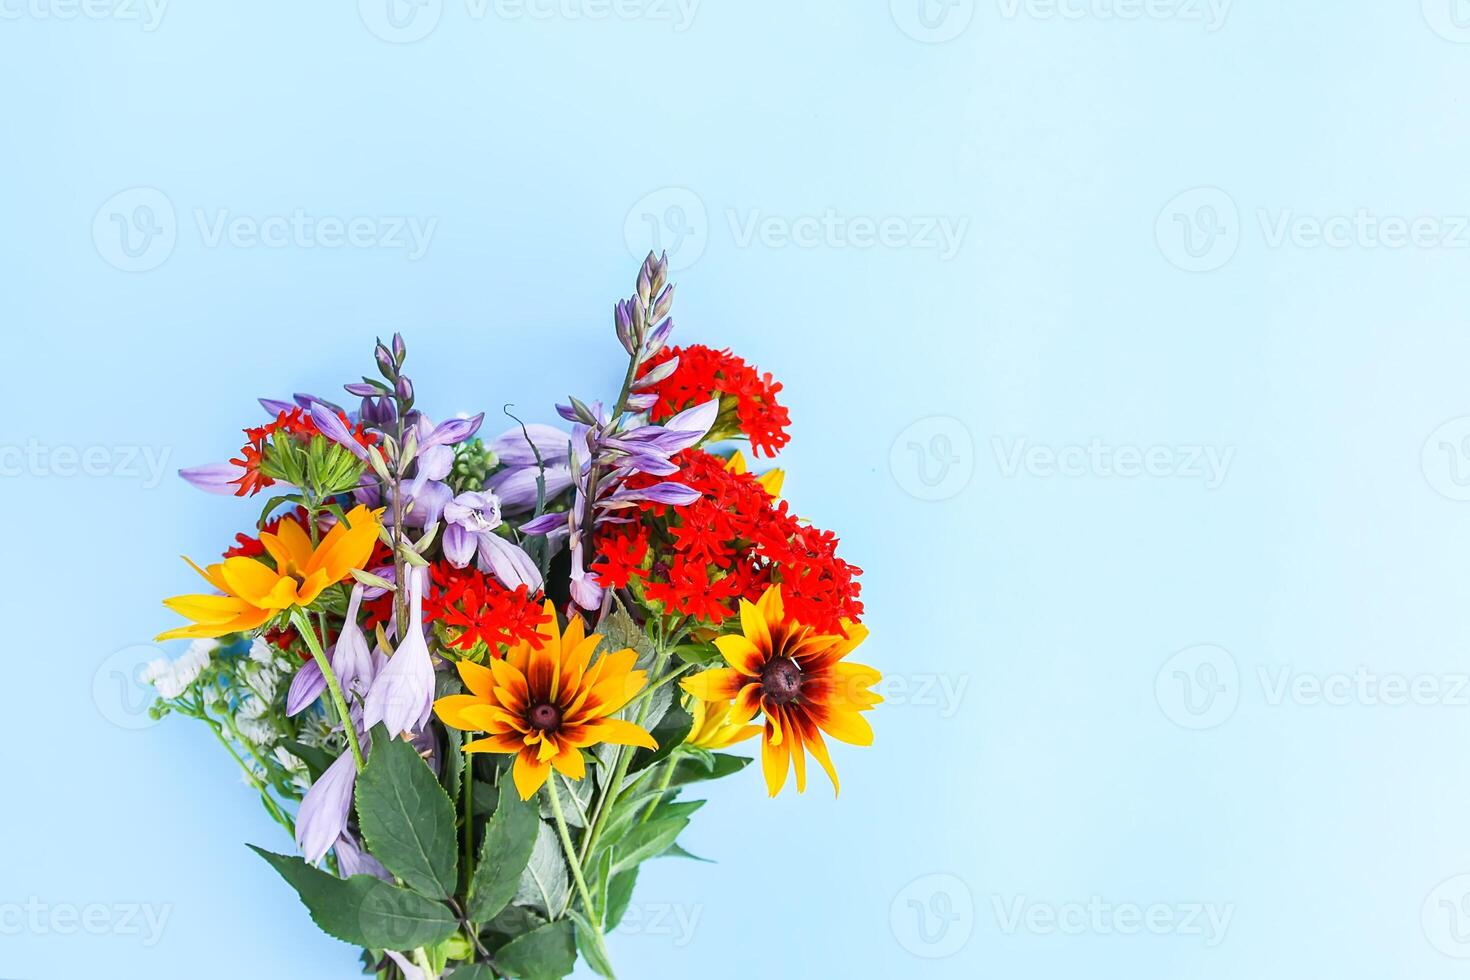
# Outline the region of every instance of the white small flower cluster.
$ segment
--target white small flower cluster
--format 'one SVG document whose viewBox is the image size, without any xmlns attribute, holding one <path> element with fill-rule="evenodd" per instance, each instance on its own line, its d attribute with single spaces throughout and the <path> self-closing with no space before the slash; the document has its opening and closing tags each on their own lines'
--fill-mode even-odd
<svg viewBox="0 0 1470 980">
<path fill-rule="evenodd" d="M 192 642 L 182 656 L 176 660 L 161 658 L 148 663 L 142 673 L 143 680 L 153 686 L 163 699 L 172 699 L 180 696 L 193 684 L 208 665 L 213 654 L 219 645 L 216 639 L 199 639 Z"/>
</svg>

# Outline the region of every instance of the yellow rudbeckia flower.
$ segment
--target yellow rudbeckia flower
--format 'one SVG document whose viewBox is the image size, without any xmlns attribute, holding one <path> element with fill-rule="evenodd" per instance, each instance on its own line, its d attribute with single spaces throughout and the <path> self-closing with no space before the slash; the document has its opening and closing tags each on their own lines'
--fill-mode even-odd
<svg viewBox="0 0 1470 980">
<path fill-rule="evenodd" d="M 837 789 L 839 784 L 822 732 L 846 744 L 871 745 L 874 733 L 862 714 L 883 699 L 868 689 L 882 678 L 877 669 L 845 661 L 845 657 L 867 637 L 868 629 L 854 622 L 843 622 L 847 637 L 819 633 L 786 617 L 779 585 L 772 585 L 756 604 L 740 600 L 742 634 L 718 636 L 714 641 L 728 666 L 706 670 L 683 680 L 682 687 L 696 698 L 708 702 L 733 701 L 726 724 L 742 725 L 761 713 L 764 718 L 762 762 L 770 796 L 777 795 L 793 767 L 798 792 L 804 792 L 806 779 L 805 752 L 811 752 Z"/>
<path fill-rule="evenodd" d="M 761 730 L 760 726 L 731 721 L 732 702 L 706 702 L 695 698 L 691 707 L 693 722 L 686 743 L 695 747 L 713 750 L 722 749 L 757 735 Z"/>
<path fill-rule="evenodd" d="M 522 800 L 529 800 L 546 782 L 553 767 L 568 779 L 580 780 L 585 776 L 585 762 L 580 750 L 601 742 L 657 749 L 657 743 L 647 731 L 629 721 L 608 717 L 624 707 L 648 683 L 646 671 L 633 669 L 637 654 L 632 648 L 602 655 L 594 665 L 591 660 L 602 636 L 586 634 L 582 619 L 574 614 L 564 633 L 558 630 L 555 609 L 549 600 L 544 606 L 548 621 L 538 628 L 541 644 L 524 641 L 509 651 L 504 659 L 492 658 L 485 667 L 463 659 L 456 664 L 462 681 L 470 693 L 440 698 L 433 707 L 441 721 L 456 729 L 487 733 L 487 737 L 468 742 L 463 751 L 516 754 L 512 776 Z"/>
<path fill-rule="evenodd" d="M 346 514 L 346 523 L 338 522 L 315 547 L 304 527 L 292 517 L 283 518 L 276 533 L 262 532 L 259 540 L 275 563 L 275 568 L 255 558 L 236 556 L 203 569 L 187 558 L 188 563 L 222 595 L 194 594 L 165 599 L 163 604 L 194 623 L 159 634 L 157 641 L 178 638 L 211 638 L 256 629 L 293 606 L 307 607 L 328 587 L 340 582 L 368 562 L 379 535 L 381 509 L 373 510 L 361 505 Z"/>
</svg>

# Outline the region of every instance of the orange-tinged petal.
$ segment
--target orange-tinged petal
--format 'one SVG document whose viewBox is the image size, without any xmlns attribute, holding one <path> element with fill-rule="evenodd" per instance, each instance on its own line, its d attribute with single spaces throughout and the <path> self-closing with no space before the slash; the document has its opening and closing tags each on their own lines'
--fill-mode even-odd
<svg viewBox="0 0 1470 980">
<path fill-rule="evenodd" d="M 839 779 L 834 768 L 825 742 L 819 730 L 814 726 L 798 720 L 797 724 L 801 726 L 802 732 L 802 738 L 805 746 L 826 772 L 834 787 L 834 795 L 838 795 L 840 791 Z"/>
<path fill-rule="evenodd" d="M 714 642 L 727 663 L 732 667 L 749 677 L 759 677 L 760 670 L 768 658 L 768 654 L 747 637 L 742 635 L 727 635 L 717 637 Z"/>
<path fill-rule="evenodd" d="M 513 768 L 513 780 L 522 800 L 530 800 L 546 781 L 551 771 L 551 763 L 538 760 L 532 750 L 524 749 L 517 755 Z"/>
<path fill-rule="evenodd" d="M 768 471 L 757 478 L 757 482 L 773 497 L 779 497 L 784 484 L 784 470 L 777 468 Z"/>
<path fill-rule="evenodd" d="M 754 683 L 747 683 L 739 690 L 732 705 L 729 718 L 729 724 L 743 724 L 749 722 L 760 709 L 762 694 L 761 685 Z"/>
<path fill-rule="evenodd" d="M 829 706 L 810 705 L 810 716 L 823 731 L 840 741 L 856 745 L 871 745 L 874 737 L 871 726 L 866 719 L 853 708 L 833 708 Z"/>
<path fill-rule="evenodd" d="M 559 651 L 560 637 L 557 615 L 553 604 L 549 599 L 544 602 L 543 610 L 547 620 L 537 625 L 538 632 L 547 640 L 549 645 Z"/>
<path fill-rule="evenodd" d="M 789 749 L 787 745 L 774 743 L 770 737 L 770 728 L 768 719 L 767 737 L 763 739 L 762 754 L 762 762 L 763 774 L 767 784 L 770 796 L 774 797 L 779 793 L 785 782 L 789 768 Z"/>
<path fill-rule="evenodd" d="M 681 688 L 695 697 L 705 701 L 725 701 L 734 699 L 745 684 L 745 676 L 733 668 L 712 668 L 693 675 L 681 681 Z"/>
<path fill-rule="evenodd" d="M 560 667 L 560 651 L 551 643 L 539 650 L 531 652 L 526 674 L 526 679 L 532 701 L 537 703 L 544 702 L 556 702 Z"/>
<path fill-rule="evenodd" d="M 773 632 L 785 623 L 784 603 L 779 585 L 771 585 L 766 590 L 757 604 L 764 617 L 768 628 Z"/>
<path fill-rule="evenodd" d="M 555 769 L 568 779 L 579 780 L 585 777 L 586 768 L 584 758 L 579 750 L 570 746 L 565 746 L 562 751 L 551 760 Z"/>
<path fill-rule="evenodd" d="M 760 600 L 761 605 L 753 604 L 744 599 L 739 600 L 740 619 L 744 637 L 758 649 L 769 653 L 772 649 L 772 636 L 763 607 L 767 596 L 779 588 L 773 585 Z"/>
<path fill-rule="evenodd" d="M 523 704 L 529 697 L 529 693 L 527 681 L 523 673 L 513 664 L 506 660 L 490 659 L 490 669 L 494 679 L 495 687 L 497 691 L 502 689 L 512 695 L 518 702 Z"/>
<path fill-rule="evenodd" d="M 473 754 L 478 753 L 514 753 L 522 751 L 525 747 L 523 740 L 519 735 L 511 733 L 493 734 L 493 735 L 466 743 L 463 747 L 464 752 Z"/>
<path fill-rule="evenodd" d="M 220 577 L 227 587 L 224 591 L 241 598 L 257 606 L 265 606 L 264 601 L 282 580 L 282 577 L 262 563 L 251 558 L 238 556 L 227 559 L 218 566 Z"/>
<path fill-rule="evenodd" d="M 222 564 L 213 564 L 206 569 L 202 568 L 185 555 L 184 560 L 202 577 L 220 592 L 230 593 L 231 590 L 221 574 L 222 570 Z"/>
<path fill-rule="evenodd" d="M 464 710 L 484 703 L 471 695 L 453 695 L 438 699 L 434 703 L 435 712 L 442 722 L 451 727 L 462 730 L 476 730 L 472 724 L 464 718 Z"/>
<path fill-rule="evenodd" d="M 492 733 L 525 732 L 527 727 L 512 715 L 499 706 L 478 702 L 461 709 L 460 719 L 468 724 L 461 726 L 467 730 L 482 731 Z"/>
<path fill-rule="evenodd" d="M 456 665 L 457 671 L 465 687 L 477 698 L 483 700 L 491 700 L 494 681 L 492 669 L 467 660 L 459 660 Z"/>
<path fill-rule="evenodd" d="M 164 605 L 171 610 L 189 619 L 199 623 L 217 623 L 230 621 L 244 611 L 255 608 L 241 599 L 231 596 L 194 594 L 172 597 L 163 601 Z"/>
<path fill-rule="evenodd" d="M 602 718 L 577 727 L 575 737 L 578 744 L 594 744 L 600 742 L 609 744 L 634 746 L 652 749 L 658 749 L 658 743 L 646 730 L 631 722 L 622 719 L 610 718 Z M 569 732 L 567 737 L 572 738 L 574 734 Z"/>
<path fill-rule="evenodd" d="M 747 462 L 742 452 L 737 449 L 726 462 L 725 467 L 727 471 L 738 475 L 747 472 Z"/>
</svg>

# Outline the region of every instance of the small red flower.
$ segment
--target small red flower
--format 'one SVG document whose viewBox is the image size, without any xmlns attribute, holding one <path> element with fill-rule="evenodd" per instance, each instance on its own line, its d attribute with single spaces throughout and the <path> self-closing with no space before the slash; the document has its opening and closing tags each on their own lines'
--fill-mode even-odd
<svg viewBox="0 0 1470 980">
<path fill-rule="evenodd" d="M 713 395 L 719 396 L 721 410 L 717 430 L 728 420 L 732 428 L 749 439 L 756 454 L 771 457 L 788 443 L 789 412 L 776 398 L 783 386 L 727 350 L 716 350 L 701 344 L 681 348 L 667 348 L 650 359 L 644 373 L 676 356 L 680 361 L 673 373 L 649 389 L 660 398 L 650 414 L 653 422 L 661 422 L 681 411 L 708 400 Z"/>
</svg>

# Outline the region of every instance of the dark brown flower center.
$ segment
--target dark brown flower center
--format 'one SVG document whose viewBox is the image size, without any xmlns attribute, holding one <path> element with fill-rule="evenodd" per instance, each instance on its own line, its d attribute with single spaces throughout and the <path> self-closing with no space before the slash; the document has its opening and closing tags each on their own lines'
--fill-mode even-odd
<svg viewBox="0 0 1470 980">
<path fill-rule="evenodd" d="M 771 661 L 762 668 L 760 677 L 764 696 L 777 705 L 783 705 L 795 699 L 799 693 L 803 679 L 800 667 L 792 659 L 781 657 Z"/>
<path fill-rule="evenodd" d="M 559 708 L 549 703 L 542 703 L 531 707 L 529 714 L 529 724 L 535 729 L 542 731 L 553 731 L 561 724 L 562 714 Z"/>
</svg>

